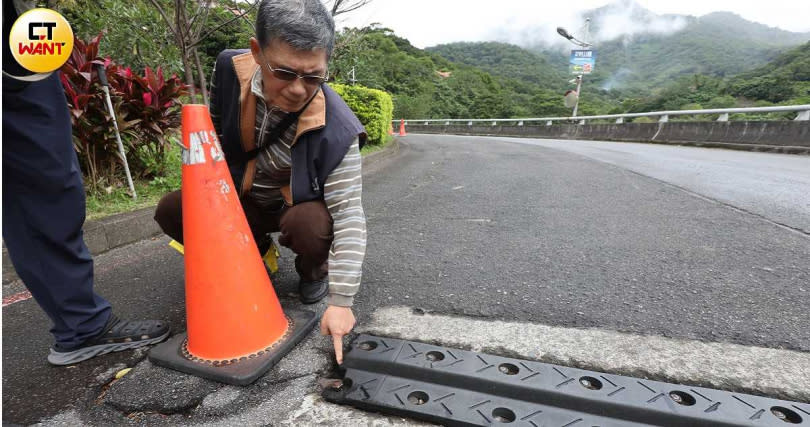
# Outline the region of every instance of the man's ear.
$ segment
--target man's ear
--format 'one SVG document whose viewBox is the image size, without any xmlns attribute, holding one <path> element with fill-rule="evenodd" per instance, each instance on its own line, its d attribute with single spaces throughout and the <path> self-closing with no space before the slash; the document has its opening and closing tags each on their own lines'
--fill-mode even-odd
<svg viewBox="0 0 810 427">
<path fill-rule="evenodd" d="M 250 37 L 250 46 L 251 52 L 255 62 L 260 65 L 264 62 L 261 55 L 261 49 L 259 43 L 255 37 Z"/>
</svg>

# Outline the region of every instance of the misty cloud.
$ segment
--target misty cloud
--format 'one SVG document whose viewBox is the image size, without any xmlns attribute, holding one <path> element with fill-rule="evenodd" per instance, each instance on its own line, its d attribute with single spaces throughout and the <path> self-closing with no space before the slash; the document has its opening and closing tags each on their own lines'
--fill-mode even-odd
<svg viewBox="0 0 810 427">
<path fill-rule="evenodd" d="M 609 91 L 624 84 L 628 77 L 632 75 L 633 71 L 628 68 L 623 67 L 620 68 L 614 73 L 607 78 L 601 85 L 601 89 Z"/>
<path fill-rule="evenodd" d="M 598 29 L 593 36 L 593 42 L 608 41 L 624 36 L 631 36 L 637 34 L 669 34 L 682 30 L 688 23 L 686 17 L 674 15 L 659 16 L 650 12 L 633 2 L 628 2 L 622 8 L 605 7 L 608 11 L 603 15 L 596 17 Z M 584 21 L 586 14 L 580 18 Z"/>
<path fill-rule="evenodd" d="M 574 12 L 549 19 L 545 22 L 539 21 L 536 16 L 532 22 L 526 22 L 526 17 L 514 17 L 506 21 L 504 26 L 490 32 L 487 38 L 527 47 L 542 46 L 564 50 L 572 47 L 571 43 L 559 36 L 556 31 L 556 27 L 564 27 L 577 38 L 594 44 L 619 38 L 639 34 L 669 34 L 682 30 L 689 22 L 689 17 L 680 15 L 656 15 L 631 0 L 622 0 L 594 10 L 583 12 Z M 587 17 L 591 17 L 590 38 L 585 35 L 584 24 Z"/>
</svg>

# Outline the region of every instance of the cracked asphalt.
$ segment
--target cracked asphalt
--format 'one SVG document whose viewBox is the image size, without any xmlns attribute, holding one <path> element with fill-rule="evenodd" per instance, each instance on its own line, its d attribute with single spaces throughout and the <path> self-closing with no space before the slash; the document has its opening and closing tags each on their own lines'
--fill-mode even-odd
<svg viewBox="0 0 810 427">
<path fill-rule="evenodd" d="M 439 314 L 487 320 L 519 321 L 558 327 L 586 328 L 809 352 L 810 246 L 808 193 L 795 187 L 810 181 L 810 157 L 695 148 L 631 144 L 587 146 L 579 142 L 423 135 L 402 137 L 399 155 L 364 168 L 364 203 L 370 232 L 363 284 L 355 308 L 359 324 L 368 323 L 376 309 L 401 305 Z M 316 379 L 334 372 L 329 341 L 314 332 L 273 370 L 248 388 L 227 386 L 152 366 L 143 350 L 115 353 L 66 368 L 49 367 L 45 358 L 50 341 L 49 322 L 31 299 L 3 307 L 3 423 L 61 425 L 147 424 L 152 425 L 274 425 L 335 424 L 413 425 L 408 421 L 333 407 L 318 400 Z M 166 246 L 168 239 L 158 237 L 96 256 L 97 290 L 110 299 L 119 317 L 167 318 L 176 332 L 185 330 L 182 257 Z M 286 250 L 273 281 L 283 304 L 296 305 L 296 277 Z M 116 372 L 127 367 L 135 368 L 120 380 L 112 380 Z M 692 170 L 711 175 L 697 180 Z M 752 179 L 761 185 L 749 189 Z"/>
</svg>

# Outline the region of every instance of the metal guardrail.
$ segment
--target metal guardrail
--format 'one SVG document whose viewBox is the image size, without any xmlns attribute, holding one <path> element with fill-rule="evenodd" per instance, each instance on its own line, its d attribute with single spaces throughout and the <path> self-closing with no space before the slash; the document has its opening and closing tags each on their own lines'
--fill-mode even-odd
<svg viewBox="0 0 810 427">
<path fill-rule="evenodd" d="M 624 118 L 649 117 L 659 117 L 658 122 L 668 122 L 670 116 L 687 115 L 700 115 L 719 114 L 717 121 L 724 122 L 729 121 L 729 114 L 740 113 L 745 114 L 754 113 L 797 112 L 796 121 L 810 121 L 810 104 L 803 105 L 760 107 L 690 110 L 677 110 L 635 113 L 566 117 L 517 118 L 505 119 L 431 119 L 405 120 L 406 125 L 410 123 L 427 125 L 439 123 L 446 125 L 453 123 L 466 122 L 469 127 L 474 123 L 490 123 L 494 126 L 500 123 L 509 123 L 514 122 L 521 126 L 528 122 L 545 122 L 549 126 L 556 121 L 578 121 L 581 125 L 590 120 L 616 119 L 616 123 L 624 123 Z M 392 120 L 392 123 L 397 123 L 401 120 Z"/>
</svg>

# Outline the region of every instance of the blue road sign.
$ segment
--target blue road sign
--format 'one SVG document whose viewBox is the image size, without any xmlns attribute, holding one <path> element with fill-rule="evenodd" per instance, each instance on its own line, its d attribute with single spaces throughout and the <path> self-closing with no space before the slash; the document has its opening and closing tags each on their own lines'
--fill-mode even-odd
<svg viewBox="0 0 810 427">
<path fill-rule="evenodd" d="M 571 74 L 579 75 L 582 74 L 589 74 L 593 72 L 595 66 L 596 54 L 596 50 L 572 50 L 569 63 L 569 67 Z"/>
</svg>

